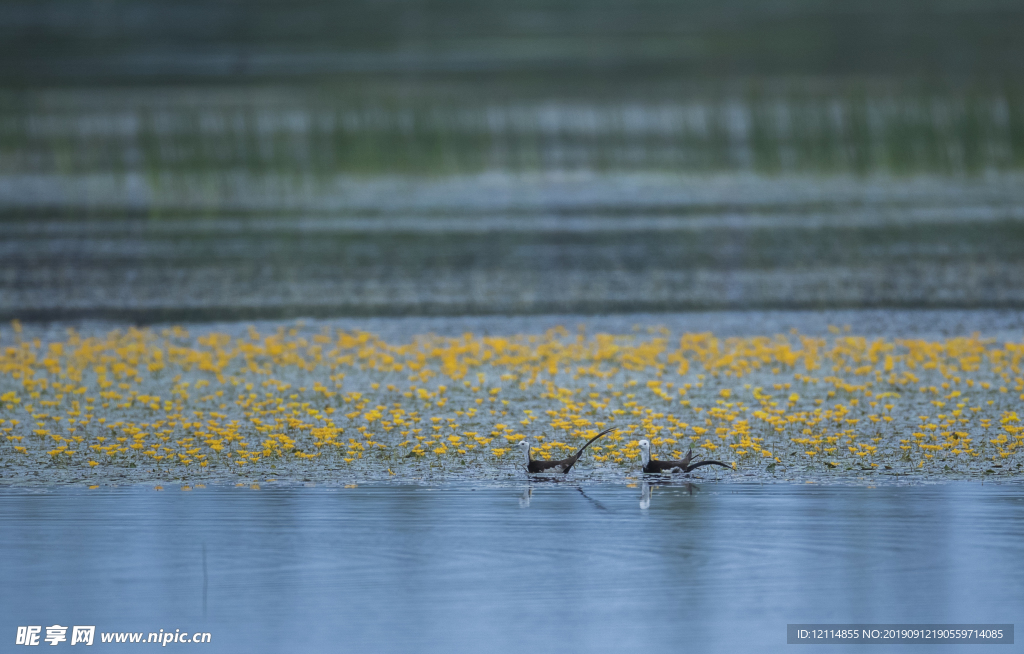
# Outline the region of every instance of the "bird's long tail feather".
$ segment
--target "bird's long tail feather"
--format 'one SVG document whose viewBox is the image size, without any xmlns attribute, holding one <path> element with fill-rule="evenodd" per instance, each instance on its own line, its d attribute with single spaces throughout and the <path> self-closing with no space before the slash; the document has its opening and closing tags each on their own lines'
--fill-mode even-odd
<svg viewBox="0 0 1024 654">
<path fill-rule="evenodd" d="M 704 460 L 690 465 L 685 468 L 684 472 L 689 472 L 699 467 L 707 465 L 717 465 L 728 468 L 732 469 L 732 466 L 726 464 L 718 461 L 712 460 Z"/>
<path fill-rule="evenodd" d="M 608 433 L 618 428 L 616 427 L 610 427 L 591 439 L 575 453 L 572 457 L 573 461 L 577 460 L 587 448 L 591 444 L 599 438 Z"/>
</svg>

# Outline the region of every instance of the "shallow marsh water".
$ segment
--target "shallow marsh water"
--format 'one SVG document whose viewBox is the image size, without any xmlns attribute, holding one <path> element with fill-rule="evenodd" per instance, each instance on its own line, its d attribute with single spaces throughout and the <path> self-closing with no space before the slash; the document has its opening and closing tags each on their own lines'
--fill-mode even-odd
<svg viewBox="0 0 1024 654">
<path fill-rule="evenodd" d="M 1024 574 L 1017 561 L 1024 530 L 1024 487 L 968 483 L 896 488 L 738 485 L 656 486 L 642 509 L 643 488 L 618 485 L 525 482 L 506 485 L 371 485 L 354 488 L 263 485 L 259 490 L 226 486 L 157 492 L 145 487 L 0 492 L 0 544 L 6 559 L 0 569 L 2 636 L 9 644 L 18 625 L 96 625 L 97 632 L 179 630 L 211 632 L 206 652 L 459 652 L 696 650 L 704 652 L 783 651 L 788 622 L 1014 622 L 1024 604 Z M 101 644 L 96 636 L 97 652 L 131 647 Z"/>
</svg>

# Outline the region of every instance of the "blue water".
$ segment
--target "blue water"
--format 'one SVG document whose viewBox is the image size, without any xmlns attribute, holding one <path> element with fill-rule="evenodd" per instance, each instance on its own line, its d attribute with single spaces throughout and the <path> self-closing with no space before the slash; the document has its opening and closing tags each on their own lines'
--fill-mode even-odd
<svg viewBox="0 0 1024 654">
<path fill-rule="evenodd" d="M 786 623 L 1014 623 L 1024 608 L 1024 487 L 966 484 L 908 487 L 737 486 L 733 485 L 657 486 L 645 502 L 640 487 L 523 483 L 521 487 L 413 486 L 210 488 L 185 492 L 144 487 L 0 491 L 0 652 L 13 651 L 19 625 L 96 625 L 95 651 L 153 651 L 158 645 L 101 645 L 99 632 L 204 631 L 213 634 L 210 645 L 168 644 L 167 649 L 212 652 L 620 652 L 644 650 L 722 652 L 786 650 Z M 1020 651 L 1016 646 L 951 646 L 950 651 Z M 845 646 L 840 651 L 905 651 L 907 647 Z"/>
</svg>

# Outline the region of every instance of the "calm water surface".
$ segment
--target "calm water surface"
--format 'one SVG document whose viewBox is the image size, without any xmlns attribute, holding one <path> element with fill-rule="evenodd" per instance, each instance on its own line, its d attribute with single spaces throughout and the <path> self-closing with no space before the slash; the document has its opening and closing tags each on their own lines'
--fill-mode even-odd
<svg viewBox="0 0 1024 654">
<path fill-rule="evenodd" d="M 0 491 L 0 639 L 12 647 L 17 625 L 97 625 L 97 631 L 210 631 L 213 639 L 204 652 L 513 652 L 528 651 L 615 652 L 644 650 L 722 652 L 785 650 L 787 622 L 1018 622 L 1024 603 L 1024 487 L 969 484 L 909 487 L 701 486 L 642 487 L 524 483 L 521 487 L 413 486 L 210 488 L 188 492 L 137 487 L 103 490 Z M 153 649 L 156 645 L 100 645 L 98 635 L 95 651 Z M 201 646 L 170 644 L 170 650 Z"/>
</svg>

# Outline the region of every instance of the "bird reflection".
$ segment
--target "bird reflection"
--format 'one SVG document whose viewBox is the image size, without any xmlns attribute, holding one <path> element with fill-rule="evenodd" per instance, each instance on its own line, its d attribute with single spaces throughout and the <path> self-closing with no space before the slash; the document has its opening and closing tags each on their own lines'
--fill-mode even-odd
<svg viewBox="0 0 1024 654">
<path fill-rule="evenodd" d="M 651 498 L 651 485 L 646 481 L 642 481 L 641 489 L 640 510 L 649 510 Z"/>
<path fill-rule="evenodd" d="M 533 489 L 532 486 L 527 486 L 524 490 L 522 494 L 519 499 L 519 504 L 520 508 L 528 508 L 531 502 Z"/>
<path fill-rule="evenodd" d="M 700 491 L 699 486 L 688 482 L 680 485 L 667 483 L 661 484 L 651 484 L 644 479 L 641 483 L 641 495 L 639 504 L 641 510 L 649 510 L 654 486 L 668 486 L 684 488 L 691 497 L 696 492 Z"/>
<path fill-rule="evenodd" d="M 531 504 L 534 484 L 532 483 L 524 488 L 522 493 L 519 498 L 519 504 L 520 508 L 529 508 Z M 574 486 L 577 491 L 589 502 L 594 505 L 597 509 L 608 512 L 609 508 L 599 501 L 587 494 L 581 486 Z M 537 479 L 542 483 L 549 480 Z"/>
<path fill-rule="evenodd" d="M 607 507 L 597 500 L 591 497 L 584 491 L 582 487 L 577 487 L 577 489 L 581 495 L 594 505 L 597 508 L 603 511 L 608 511 Z"/>
</svg>

